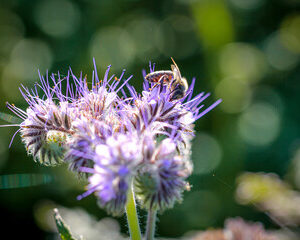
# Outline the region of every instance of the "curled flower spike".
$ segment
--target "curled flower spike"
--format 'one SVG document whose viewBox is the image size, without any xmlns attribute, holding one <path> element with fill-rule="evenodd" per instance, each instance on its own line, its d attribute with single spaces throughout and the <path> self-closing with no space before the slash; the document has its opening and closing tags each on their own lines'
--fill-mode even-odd
<svg viewBox="0 0 300 240">
<path fill-rule="evenodd" d="M 114 104 L 116 104 L 117 95 L 113 92 L 108 92 L 105 86 L 100 86 L 97 90 L 91 91 L 87 93 L 82 97 L 78 99 L 78 100 L 75 104 L 79 111 L 81 111 L 83 116 L 84 116 L 90 119 L 104 120 L 104 121 L 109 119 L 110 117 L 114 116 Z"/>
<path fill-rule="evenodd" d="M 138 131 L 142 133 L 147 129 L 155 133 L 164 135 L 169 136 L 172 130 L 176 129 L 178 134 L 192 134 L 193 131 L 192 120 L 188 121 L 187 117 L 192 115 L 177 102 L 173 102 L 169 101 L 170 96 L 170 92 L 167 92 L 167 87 L 156 86 L 153 90 L 149 91 L 143 91 L 143 95 L 134 100 L 134 106 L 128 110 L 128 117 L 133 127 Z"/>
<path fill-rule="evenodd" d="M 81 167 L 93 167 L 93 162 L 92 160 L 97 144 L 104 144 L 107 138 L 113 135 L 119 127 L 120 123 L 119 119 L 113 117 L 112 115 L 106 122 L 104 118 L 101 122 L 100 120 L 88 117 L 82 117 L 74 121 L 74 125 L 75 133 L 69 145 L 69 149 L 66 155 L 65 159 L 69 164 L 70 169 L 80 174 L 83 174 L 80 170 Z"/>
<path fill-rule="evenodd" d="M 124 75 L 124 70 L 120 78 L 108 77 L 110 68 L 108 68 L 104 76 L 103 80 L 99 80 L 95 64 L 93 75 L 91 90 L 88 87 L 87 79 L 81 76 L 77 78 L 70 69 L 66 77 L 61 78 L 59 74 L 44 77 L 40 75 L 40 82 L 35 84 L 34 89 L 29 89 L 23 86 L 20 90 L 24 98 L 29 105 L 26 111 L 21 110 L 13 105 L 7 104 L 8 108 L 24 121 L 20 124 L 11 126 L 19 126 L 22 139 L 26 146 L 28 154 L 32 155 L 35 161 L 47 166 L 52 166 L 70 159 L 70 154 L 66 156 L 66 152 L 70 153 L 69 149 L 71 143 L 74 148 L 86 148 L 80 138 L 82 138 L 79 128 L 73 128 L 81 118 L 85 118 L 89 121 L 96 119 L 97 120 L 106 122 L 116 129 L 120 129 L 120 120 L 115 108 L 119 100 L 117 93 L 121 88 L 119 85 Z M 82 159 L 76 156 L 76 161 L 71 161 L 70 169 L 77 169 L 83 166 L 88 166 L 86 159 Z M 80 136 L 76 141 L 73 135 Z M 125 80 L 122 84 L 126 84 L 130 78 Z M 42 90 L 42 94 L 38 93 Z"/>
<path fill-rule="evenodd" d="M 94 165 L 93 169 L 89 168 L 81 168 L 82 172 L 87 172 L 93 174 L 88 178 L 89 183 L 87 192 L 81 197 L 83 197 L 93 192 L 98 196 L 99 204 L 103 207 L 110 213 L 114 215 L 121 215 L 124 211 L 127 198 L 127 193 L 131 180 L 136 173 L 137 167 L 141 162 L 142 158 L 140 145 L 136 136 L 132 136 L 131 134 L 119 134 L 117 135 L 108 137 L 105 142 L 96 146 L 93 157 Z"/>
<path fill-rule="evenodd" d="M 28 154 L 33 155 L 34 159 L 38 162 L 45 165 L 50 165 L 52 166 L 63 161 L 63 157 L 66 150 L 67 143 L 71 134 L 73 134 L 72 123 L 75 114 L 72 108 L 69 108 L 69 104 L 65 102 L 60 103 L 60 106 L 55 106 L 53 102 L 40 100 L 38 104 L 30 106 L 27 110 L 27 117 L 20 126 L 21 136 L 24 143 L 25 143 Z"/>
<path fill-rule="evenodd" d="M 221 100 L 217 101 L 210 106 L 203 110 L 204 106 L 203 101 L 211 95 L 209 93 L 205 94 L 203 92 L 192 98 L 195 81 L 195 78 L 188 89 L 185 96 L 178 100 L 172 99 L 172 91 L 170 87 L 162 82 L 158 83 L 150 83 L 145 80 L 143 87 L 142 95 L 139 95 L 133 87 L 127 84 L 127 86 L 131 95 L 128 99 L 132 99 L 133 106 L 126 105 L 124 109 L 129 120 L 133 128 L 142 133 L 147 129 L 155 133 L 170 136 L 171 131 L 176 130 L 176 139 L 186 144 L 191 137 L 187 136 L 193 136 L 193 123 L 211 110 L 219 104 Z M 150 72 L 154 72 L 154 67 L 150 66 Z"/>
<path fill-rule="evenodd" d="M 101 141 L 102 134 L 97 134 L 101 132 L 99 124 L 93 124 L 94 120 L 90 120 L 84 117 L 76 120 L 74 124 L 74 128 L 76 131 L 71 141 L 70 140 L 69 148 L 67 152 L 65 157 L 65 161 L 69 163 L 69 169 L 80 174 L 81 173 L 80 168 L 83 167 L 92 167 L 93 163 L 91 155 L 95 150 L 95 143 Z"/>
<path fill-rule="evenodd" d="M 173 206 L 176 201 L 181 201 L 183 191 L 188 189 L 188 184 L 185 179 L 191 174 L 189 162 L 185 161 L 181 156 L 177 155 L 176 146 L 175 142 L 171 139 L 168 138 L 163 140 L 153 153 L 149 160 L 138 172 L 135 183 L 137 196 L 142 206 L 148 209 L 160 210 L 162 211 Z"/>
</svg>

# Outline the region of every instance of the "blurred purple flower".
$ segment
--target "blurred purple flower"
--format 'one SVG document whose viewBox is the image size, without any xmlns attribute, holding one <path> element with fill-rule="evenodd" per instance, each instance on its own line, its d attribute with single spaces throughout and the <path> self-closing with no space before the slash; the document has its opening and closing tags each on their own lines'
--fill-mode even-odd
<svg viewBox="0 0 300 240">
<path fill-rule="evenodd" d="M 277 240 L 281 239 L 274 234 L 265 230 L 262 224 L 257 222 L 256 223 L 244 221 L 242 218 L 239 217 L 235 218 L 230 218 L 225 221 L 225 225 L 224 229 L 210 230 L 200 233 L 190 239 L 195 240 L 228 240 L 226 239 L 235 240 Z"/>
<path fill-rule="evenodd" d="M 80 199 L 94 192 L 95 192 L 99 200 L 99 204 L 103 207 L 110 213 L 114 215 L 120 215 L 124 211 L 127 198 L 127 189 L 131 186 L 131 182 L 136 173 L 138 167 L 142 160 L 142 156 L 141 145 L 138 140 L 137 136 L 129 134 L 121 134 L 108 137 L 103 143 L 97 145 L 93 154 L 92 158 L 94 162 L 94 168 L 81 167 L 81 171 L 93 174 L 88 178 L 89 184 L 87 187 L 87 192 L 78 198 Z"/>
</svg>

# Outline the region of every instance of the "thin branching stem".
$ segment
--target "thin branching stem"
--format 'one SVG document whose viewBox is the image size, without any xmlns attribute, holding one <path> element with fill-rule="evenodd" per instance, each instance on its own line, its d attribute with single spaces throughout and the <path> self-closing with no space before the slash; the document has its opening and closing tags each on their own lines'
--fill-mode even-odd
<svg viewBox="0 0 300 240">
<path fill-rule="evenodd" d="M 151 208 L 150 208 L 148 212 L 147 221 L 145 240 L 154 240 L 155 230 L 156 219 L 156 215 L 157 211 Z"/>
</svg>

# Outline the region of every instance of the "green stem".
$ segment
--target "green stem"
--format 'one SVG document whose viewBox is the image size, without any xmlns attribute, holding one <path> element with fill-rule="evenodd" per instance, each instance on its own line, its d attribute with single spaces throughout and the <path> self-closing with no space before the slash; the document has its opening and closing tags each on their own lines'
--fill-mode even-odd
<svg viewBox="0 0 300 240">
<path fill-rule="evenodd" d="M 130 235 L 131 240 L 141 240 L 141 233 L 137 214 L 135 201 L 134 196 L 134 194 L 132 186 L 131 185 L 128 195 L 127 203 L 125 208 L 126 210 L 127 219 Z"/>
<path fill-rule="evenodd" d="M 148 212 L 147 220 L 146 233 L 146 240 L 154 240 L 155 231 L 156 217 L 156 213 L 157 211 L 150 208 Z"/>
</svg>

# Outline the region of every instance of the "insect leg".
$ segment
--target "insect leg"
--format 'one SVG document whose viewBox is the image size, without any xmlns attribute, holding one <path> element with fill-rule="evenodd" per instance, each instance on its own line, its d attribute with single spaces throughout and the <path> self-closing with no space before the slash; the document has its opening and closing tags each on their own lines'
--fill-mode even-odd
<svg viewBox="0 0 300 240">
<path fill-rule="evenodd" d="M 161 85 L 161 88 L 163 86 L 164 82 L 168 80 L 168 76 L 166 75 L 162 75 L 160 78 L 150 89 L 152 91 L 156 86 Z"/>
</svg>

